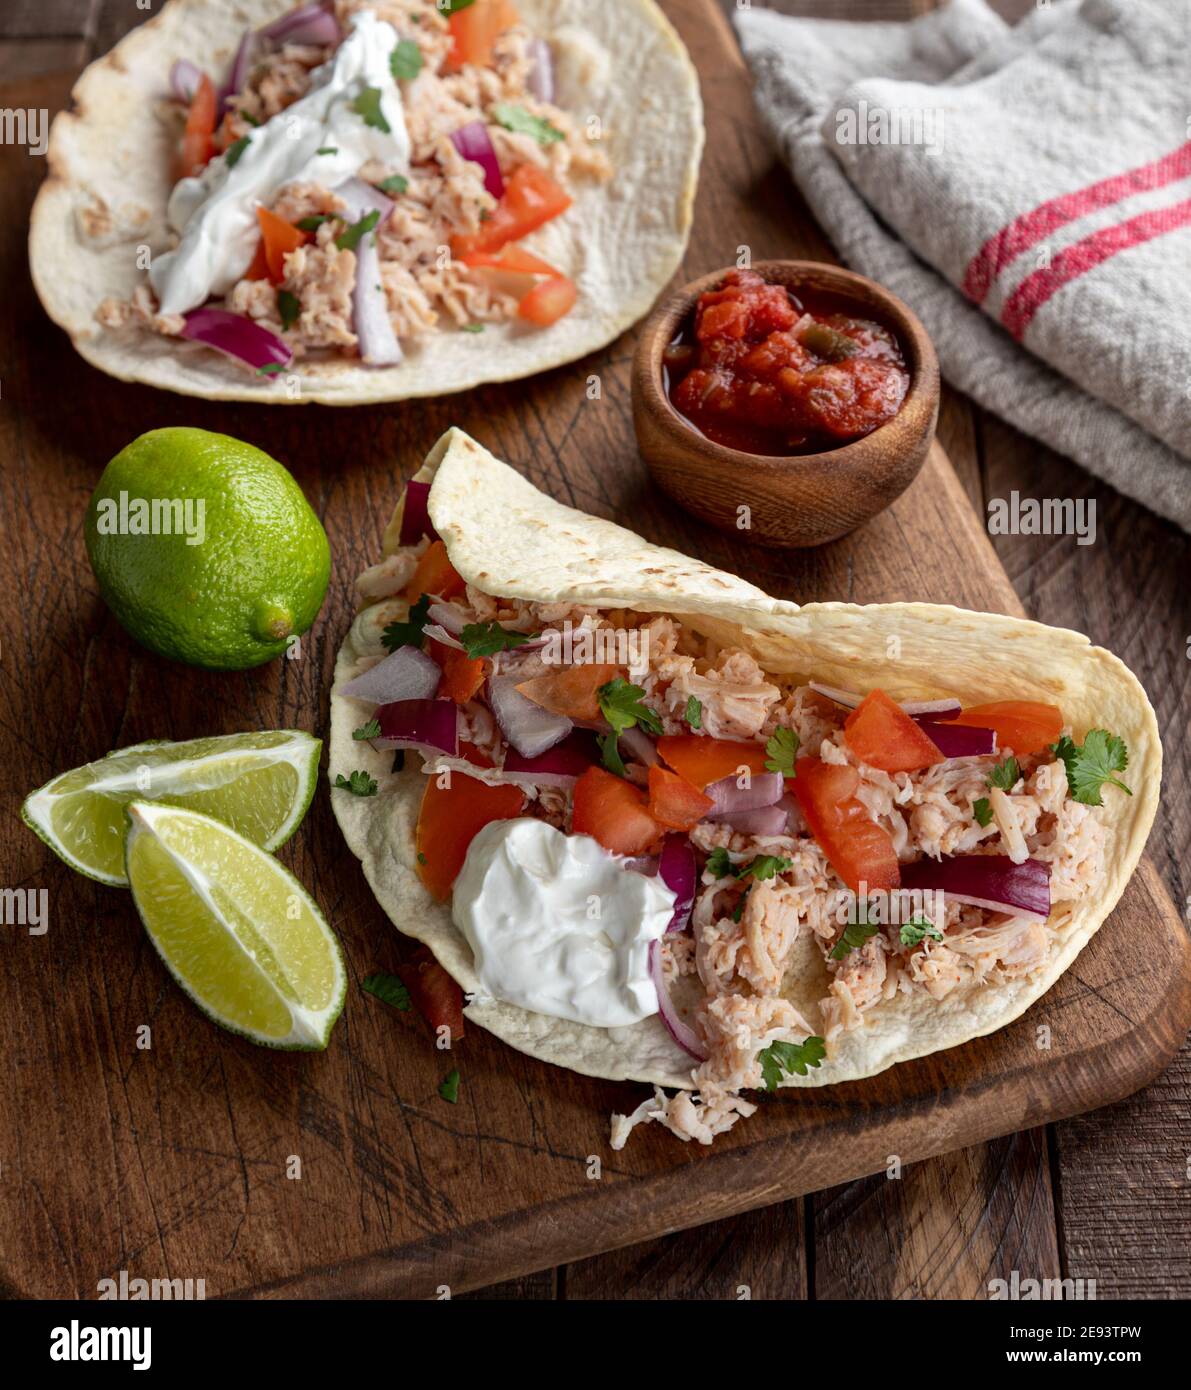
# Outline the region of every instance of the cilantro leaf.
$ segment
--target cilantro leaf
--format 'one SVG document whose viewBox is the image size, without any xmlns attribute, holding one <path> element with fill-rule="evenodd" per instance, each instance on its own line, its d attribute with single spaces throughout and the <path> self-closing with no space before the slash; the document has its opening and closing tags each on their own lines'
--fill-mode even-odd
<svg viewBox="0 0 1191 1390">
<path fill-rule="evenodd" d="M 395 80 L 411 80 L 416 77 L 423 67 L 423 58 L 419 47 L 415 41 L 408 39 L 400 39 L 390 55 L 390 69 Z"/>
<path fill-rule="evenodd" d="M 282 363 L 268 363 L 257 369 L 257 374 L 261 374 L 269 376 L 278 374 L 283 372 L 287 369 Z"/>
<path fill-rule="evenodd" d="M 987 784 L 991 787 L 1009 792 L 1021 776 L 1019 765 L 1015 757 L 1010 756 L 994 766 L 987 779 Z"/>
<path fill-rule="evenodd" d="M 645 693 L 642 687 L 629 683 L 620 676 L 598 688 L 597 696 L 601 712 L 616 734 L 628 728 L 638 725 L 656 735 L 662 734 L 662 725 L 657 714 L 641 702 Z"/>
<path fill-rule="evenodd" d="M 366 772 L 359 770 L 351 771 L 350 777 L 346 778 L 341 774 L 337 775 L 334 787 L 347 790 L 355 795 L 367 797 L 377 794 L 379 783 Z"/>
<path fill-rule="evenodd" d="M 362 988 L 397 1010 L 406 1011 L 410 1009 L 411 1003 L 409 992 L 398 976 L 382 972 L 375 972 L 365 977 L 361 983 Z"/>
<path fill-rule="evenodd" d="M 989 799 L 985 798 L 978 798 L 973 803 L 972 809 L 974 817 L 981 828 L 987 828 L 993 820 Z"/>
<path fill-rule="evenodd" d="M 740 923 L 748 897 L 750 889 L 746 888 L 744 892 L 739 899 L 732 916 L 734 923 Z"/>
<path fill-rule="evenodd" d="M 683 716 L 684 720 L 692 730 L 700 730 L 702 726 L 702 704 L 694 695 L 688 696 Z"/>
<path fill-rule="evenodd" d="M 423 594 L 415 604 L 411 606 L 407 621 L 396 621 L 387 625 L 382 632 L 382 642 L 388 651 L 392 652 L 403 646 L 413 646 L 421 648 L 425 640 L 423 629 L 426 622 L 431 599 L 429 594 Z"/>
<path fill-rule="evenodd" d="M 533 635 L 512 631 L 501 626 L 496 620 L 464 625 L 459 637 L 468 657 L 473 658 L 491 656 L 501 651 L 520 646 L 531 640 Z"/>
<path fill-rule="evenodd" d="M 474 322 L 463 325 L 461 331 L 473 334 L 479 334 L 485 332 L 485 324 L 478 322 Z"/>
<path fill-rule="evenodd" d="M 366 125 L 387 134 L 391 132 L 391 128 L 382 110 L 382 93 L 380 88 L 366 86 L 361 91 L 352 104 L 352 109 L 363 118 Z"/>
<path fill-rule="evenodd" d="M 298 318 L 300 311 L 300 302 L 297 296 L 287 289 L 279 289 L 278 294 L 278 308 L 283 329 L 289 329 Z"/>
<path fill-rule="evenodd" d="M 564 139 L 564 134 L 546 119 L 534 115 L 523 107 L 508 103 L 501 103 L 491 107 L 491 114 L 500 125 L 513 132 L 527 134 L 533 138 L 541 145 L 548 145 Z"/>
<path fill-rule="evenodd" d="M 1125 771 L 1128 765 L 1128 750 L 1122 739 L 1102 729 L 1092 729 L 1086 735 L 1082 746 L 1077 744 L 1068 736 L 1063 736 L 1053 747 L 1054 754 L 1065 763 L 1069 788 L 1073 799 L 1083 804 L 1098 806 L 1103 804 L 1101 793 L 1103 785 L 1107 783 L 1130 795 L 1132 790 L 1111 774 Z"/>
<path fill-rule="evenodd" d="M 852 950 L 861 948 L 868 940 L 879 932 L 880 928 L 879 924 L 853 920 L 846 925 L 840 939 L 830 953 L 832 959 L 843 960 Z"/>
<path fill-rule="evenodd" d="M 251 137 L 245 134 L 226 149 L 224 158 L 228 168 L 232 168 L 237 164 L 250 142 Z"/>
<path fill-rule="evenodd" d="M 376 187 L 387 194 L 404 194 L 408 188 L 408 179 L 400 174 L 394 174 L 379 182 Z"/>
<path fill-rule="evenodd" d="M 908 947 L 916 947 L 926 938 L 938 941 L 943 940 L 943 934 L 929 919 L 917 918 L 902 925 L 900 929 L 900 940 L 902 945 Z"/>
<path fill-rule="evenodd" d="M 606 769 L 623 778 L 627 776 L 627 770 L 619 752 L 618 743 L 618 735 L 614 733 L 597 735 L 597 743 L 601 751 L 601 762 Z"/>
<path fill-rule="evenodd" d="M 810 1067 L 818 1068 L 825 1056 L 825 1042 L 822 1037 L 811 1035 L 798 1044 L 776 1040 L 757 1055 L 761 1065 L 765 1090 L 775 1090 L 780 1085 L 783 1075 L 794 1074 L 805 1076 Z"/>
<path fill-rule="evenodd" d="M 460 1080 L 460 1070 L 456 1067 L 446 1077 L 438 1089 L 438 1094 L 443 1100 L 453 1104 L 457 1104 Z"/>
<path fill-rule="evenodd" d="M 736 872 L 726 848 L 717 845 L 710 853 L 707 860 L 706 869 L 717 879 L 734 876 Z"/>
<path fill-rule="evenodd" d="M 349 227 L 335 239 L 335 245 L 342 250 L 354 250 L 366 233 L 372 230 L 378 222 L 380 214 L 378 209 L 373 209 L 362 217 L 359 221 Z"/>
<path fill-rule="evenodd" d="M 378 718 L 374 718 L 354 730 L 352 736 L 355 741 L 367 741 L 379 737 L 381 732 Z"/>
<path fill-rule="evenodd" d="M 777 874 L 790 868 L 793 861 L 782 857 L 769 855 L 764 855 L 756 857 L 736 873 L 739 878 L 751 877 L 759 881 L 763 881 L 771 879 Z"/>
<path fill-rule="evenodd" d="M 338 147 L 327 146 L 316 149 L 316 154 L 320 156 L 333 156 L 339 153 Z"/>
<path fill-rule="evenodd" d="M 316 232 L 321 225 L 328 221 L 333 220 L 334 214 L 322 214 L 304 217 L 294 224 L 300 230 L 311 232 Z"/>
<path fill-rule="evenodd" d="M 435 0 L 435 5 L 440 14 L 448 17 L 470 6 L 475 0 Z"/>
<path fill-rule="evenodd" d="M 795 773 L 795 761 L 800 743 L 799 735 L 793 730 L 779 725 L 766 744 L 767 758 L 764 765 L 767 771 L 781 774 L 786 777 L 793 777 Z"/>
</svg>

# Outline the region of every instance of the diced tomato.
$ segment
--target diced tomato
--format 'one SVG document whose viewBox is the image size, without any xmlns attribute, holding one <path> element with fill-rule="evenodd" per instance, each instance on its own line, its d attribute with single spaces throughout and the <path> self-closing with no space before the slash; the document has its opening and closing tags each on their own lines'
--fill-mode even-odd
<svg viewBox="0 0 1191 1390">
<path fill-rule="evenodd" d="M 909 772 L 930 766 L 945 760 L 939 748 L 911 717 L 883 691 L 877 689 L 869 693 L 857 708 L 848 715 L 844 725 L 846 742 L 852 753 L 864 764 L 886 772 Z"/>
<path fill-rule="evenodd" d="M 182 178 L 198 176 L 214 154 L 214 138 L 217 116 L 217 102 L 216 93 L 210 77 L 203 73 L 191 100 L 182 141 L 180 162 Z"/>
<path fill-rule="evenodd" d="M 448 698 L 459 704 L 464 704 L 474 698 L 486 679 L 486 663 L 483 657 L 470 658 L 465 651 L 432 641 L 431 654 L 441 667 L 443 674 L 437 694 L 439 698 Z"/>
<path fill-rule="evenodd" d="M 574 833 L 590 835 L 612 853 L 631 856 L 642 854 L 658 842 L 665 830 L 649 813 L 645 794 L 632 784 L 594 765 L 580 776 L 575 785 L 573 797 L 572 829 Z"/>
<path fill-rule="evenodd" d="M 424 594 L 430 594 L 444 598 L 450 598 L 463 591 L 466 583 L 450 563 L 445 543 L 441 539 L 432 543 L 421 556 L 414 572 L 402 595 L 414 603 Z"/>
<path fill-rule="evenodd" d="M 448 23 L 452 44 L 447 56 L 447 68 L 455 69 L 466 63 L 485 65 L 490 63 L 494 42 L 501 33 L 517 24 L 519 17 L 515 7 L 507 0 L 474 0 L 471 4 L 450 14 Z"/>
<path fill-rule="evenodd" d="M 815 757 L 797 759 L 795 779 L 790 783 L 808 826 L 834 869 L 852 892 L 860 892 L 860 883 L 865 882 L 869 890 L 892 890 L 900 885 L 900 872 L 896 852 L 890 835 L 871 818 L 868 811 L 855 794 L 859 784 L 859 773 L 854 766 L 826 763 Z"/>
<path fill-rule="evenodd" d="M 713 782 L 738 774 L 742 766 L 754 774 L 765 773 L 766 750 L 761 743 L 716 739 L 704 735 L 686 734 L 663 736 L 657 742 L 657 753 L 674 771 L 700 790 Z"/>
<path fill-rule="evenodd" d="M 614 679 L 620 669 L 616 665 L 592 663 L 556 668 L 517 686 L 517 690 L 535 703 L 551 712 L 576 720 L 591 721 L 599 718 L 598 689 Z"/>
<path fill-rule="evenodd" d="M 410 961 L 397 965 L 397 973 L 409 992 L 415 1008 L 435 1031 L 445 1026 L 449 1029 L 452 1044 L 464 1036 L 463 997 L 461 987 L 438 962 L 428 947 L 419 947 Z"/>
<path fill-rule="evenodd" d="M 688 831 L 707 814 L 716 803 L 684 778 L 656 764 L 648 770 L 649 797 L 648 809 L 651 816 L 662 825 L 675 830 Z"/>
<path fill-rule="evenodd" d="M 264 280 L 269 278 L 269 269 L 266 254 L 265 243 L 263 237 L 258 243 L 253 260 L 245 274 L 245 278 L 249 280 Z"/>
<path fill-rule="evenodd" d="M 470 268 L 492 268 L 530 275 L 558 276 L 560 272 L 548 263 L 518 245 L 510 244 L 505 246 L 497 253 L 482 251 L 473 252 L 459 258 Z"/>
<path fill-rule="evenodd" d="M 452 255 L 458 260 L 478 252 L 495 252 L 508 242 L 520 239 L 569 208 L 573 200 L 546 171 L 530 162 L 517 167 L 507 181 L 504 194 L 493 211 L 477 232 L 452 237 L 450 243 Z"/>
<path fill-rule="evenodd" d="M 262 233 L 262 239 L 269 278 L 275 284 L 281 284 L 285 278 L 284 257 L 310 240 L 310 236 L 264 207 L 257 207 L 257 215 Z"/>
<path fill-rule="evenodd" d="M 540 327 L 549 326 L 570 311 L 577 299 L 577 287 L 568 277 L 558 274 L 544 280 L 533 288 L 519 303 L 518 316 Z"/>
<path fill-rule="evenodd" d="M 995 731 L 998 749 L 1010 749 L 1019 757 L 1037 754 L 1060 738 L 1064 721 L 1060 707 L 1040 702 L 1024 701 L 998 701 L 966 708 L 958 717 L 943 722 L 972 727 L 990 728 Z"/>
<path fill-rule="evenodd" d="M 434 898 L 445 901 L 461 868 L 472 839 L 487 824 L 519 815 L 524 806 L 525 796 L 518 787 L 509 784 L 489 785 L 458 771 L 449 777 L 449 786 L 439 786 L 440 774 L 427 777 L 416 830 L 417 874 Z M 461 755 L 478 766 L 492 767 L 491 760 L 471 745 L 460 743 Z"/>
</svg>

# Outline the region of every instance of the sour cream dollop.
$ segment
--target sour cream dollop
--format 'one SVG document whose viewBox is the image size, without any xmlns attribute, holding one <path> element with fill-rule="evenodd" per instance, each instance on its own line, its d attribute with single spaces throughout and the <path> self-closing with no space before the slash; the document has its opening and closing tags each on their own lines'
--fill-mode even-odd
<svg viewBox="0 0 1191 1390">
<path fill-rule="evenodd" d="M 541 1013 L 599 1027 L 626 1027 L 658 1012 L 658 998 L 648 969 L 649 944 L 664 934 L 673 914 L 675 894 L 660 881 L 629 870 L 588 835 L 566 835 L 538 819 L 518 818 L 489 824 L 474 837 L 453 890 L 453 919 L 472 947 L 480 988 L 476 998 L 494 998 Z"/>
<path fill-rule="evenodd" d="M 354 15 L 352 29 L 329 62 L 314 71 L 309 93 L 249 133 L 248 142 L 230 168 L 226 158 L 214 158 L 200 177 L 181 179 L 170 196 L 167 214 L 171 227 L 183 236 L 177 250 L 155 257 L 148 274 L 164 314 L 181 314 L 230 291 L 251 265 L 260 237 L 256 206 L 269 203 L 286 184 L 307 180 L 332 189 L 355 174 L 371 158 L 398 173 L 409 174 L 410 146 L 400 90 L 390 68 L 390 56 L 399 39 L 395 29 L 367 10 Z M 372 123 L 355 106 L 363 98 Z M 363 97 L 369 88 L 380 96 Z"/>
</svg>

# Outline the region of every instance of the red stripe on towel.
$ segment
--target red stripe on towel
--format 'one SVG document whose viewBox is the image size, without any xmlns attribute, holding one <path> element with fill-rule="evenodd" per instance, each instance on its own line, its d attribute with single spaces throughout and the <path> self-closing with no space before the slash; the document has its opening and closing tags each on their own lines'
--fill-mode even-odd
<svg viewBox="0 0 1191 1390">
<path fill-rule="evenodd" d="M 1137 193 L 1159 188 L 1191 174 L 1191 140 L 1155 161 L 1045 202 L 1030 212 L 1020 215 L 987 240 L 968 265 L 962 287 L 965 294 L 978 305 L 984 302 L 993 281 L 1003 268 L 1019 255 L 1063 226 L 1091 212 L 1111 205 Z"/>
<path fill-rule="evenodd" d="M 1119 253 L 1170 232 L 1191 224 L 1191 198 L 1178 204 L 1149 211 L 1120 224 L 1104 228 L 1060 252 L 1050 266 L 1033 272 L 1017 287 L 1004 306 L 1000 322 L 1020 341 L 1039 309 L 1062 287 Z"/>
</svg>

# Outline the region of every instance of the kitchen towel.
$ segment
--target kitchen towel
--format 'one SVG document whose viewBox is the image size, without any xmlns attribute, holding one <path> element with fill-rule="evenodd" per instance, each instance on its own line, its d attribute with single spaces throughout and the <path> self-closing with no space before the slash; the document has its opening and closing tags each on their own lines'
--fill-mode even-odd
<svg viewBox="0 0 1191 1390">
<path fill-rule="evenodd" d="M 982 0 L 952 0 L 946 8 L 909 22 L 855 22 L 788 18 L 745 0 L 734 19 L 761 115 L 809 204 L 848 264 L 886 285 L 914 308 L 934 340 L 945 377 L 978 402 L 1185 529 L 1191 526 L 1191 0 L 1052 0 L 1011 30 Z"/>
</svg>

